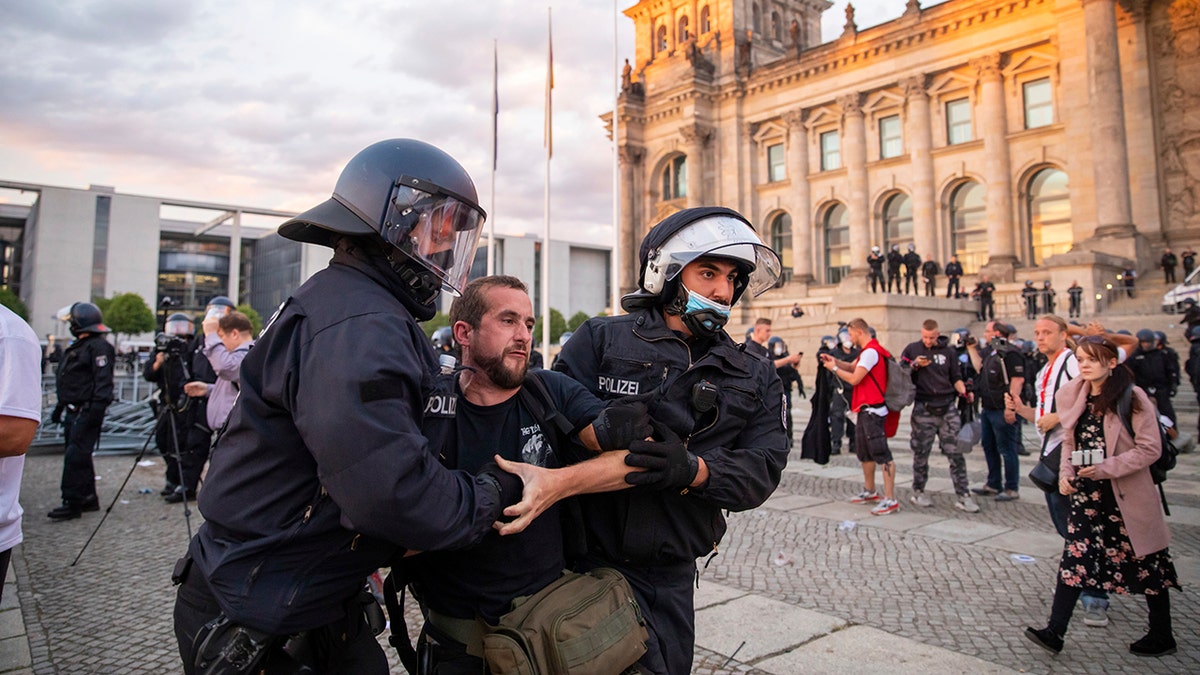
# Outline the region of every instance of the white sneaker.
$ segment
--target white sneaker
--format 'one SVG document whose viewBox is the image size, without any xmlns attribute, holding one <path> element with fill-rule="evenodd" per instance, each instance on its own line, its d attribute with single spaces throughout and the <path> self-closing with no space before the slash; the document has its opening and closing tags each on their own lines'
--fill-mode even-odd
<svg viewBox="0 0 1200 675">
<path fill-rule="evenodd" d="M 980 509 L 976 502 L 969 496 L 963 496 L 959 497 L 955 503 L 955 507 L 958 509 L 968 513 L 976 513 L 980 511 Z"/>
<path fill-rule="evenodd" d="M 874 491 L 865 490 L 851 499 L 849 503 L 856 504 L 860 504 L 879 501 L 882 498 Z"/>
<path fill-rule="evenodd" d="M 876 506 L 871 511 L 872 514 L 877 516 L 890 514 L 898 510 L 899 506 L 897 501 L 893 499 L 884 499 Z"/>
<path fill-rule="evenodd" d="M 1109 623 L 1109 619 L 1107 615 L 1107 609 L 1102 605 L 1092 605 L 1085 608 L 1084 617 L 1084 624 L 1091 627 L 1106 627 Z"/>
<path fill-rule="evenodd" d="M 932 507 L 934 502 L 927 496 L 923 490 L 916 490 L 909 500 L 915 505 L 922 507 Z"/>
</svg>

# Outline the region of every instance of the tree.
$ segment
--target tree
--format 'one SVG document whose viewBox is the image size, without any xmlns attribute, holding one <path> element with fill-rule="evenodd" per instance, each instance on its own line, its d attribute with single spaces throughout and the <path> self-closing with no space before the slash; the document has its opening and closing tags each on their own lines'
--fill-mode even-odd
<svg viewBox="0 0 1200 675">
<path fill-rule="evenodd" d="M 575 332 L 587 319 L 591 318 L 584 312 L 581 311 L 574 314 L 568 321 L 568 329 Z"/>
<path fill-rule="evenodd" d="M 250 322 L 252 327 L 252 335 L 257 336 L 261 331 L 263 326 L 263 322 L 260 314 L 252 307 L 248 304 L 241 304 L 236 307 L 236 310 L 246 315 Z"/>
<path fill-rule="evenodd" d="M 431 319 L 422 323 L 422 327 L 427 336 L 432 340 L 433 333 L 439 328 L 450 325 L 449 315 L 442 313 L 439 309 Z"/>
<path fill-rule="evenodd" d="M 8 308 L 27 322 L 29 311 L 27 307 L 16 294 L 11 291 L 7 286 L 0 286 L 0 304 Z"/>
<path fill-rule="evenodd" d="M 124 334 L 130 336 L 141 333 L 151 332 L 156 329 L 155 315 L 141 296 L 135 293 L 123 293 L 115 295 L 105 303 L 105 307 L 101 309 L 103 316 L 104 322 L 116 335 Z"/>
<path fill-rule="evenodd" d="M 559 338 L 567 329 L 567 324 L 562 314 L 557 310 L 551 307 L 550 312 L 550 339 L 552 344 L 559 342 Z M 540 343 L 542 332 L 542 318 L 538 317 L 534 330 L 533 338 L 536 343 Z"/>
</svg>

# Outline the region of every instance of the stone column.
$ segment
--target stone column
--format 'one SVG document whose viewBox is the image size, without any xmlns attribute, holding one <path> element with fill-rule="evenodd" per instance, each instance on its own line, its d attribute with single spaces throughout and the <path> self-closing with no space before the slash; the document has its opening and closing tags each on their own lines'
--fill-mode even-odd
<svg viewBox="0 0 1200 675">
<path fill-rule="evenodd" d="M 621 295 L 633 292 L 637 288 L 638 254 L 640 242 L 636 220 L 636 206 L 639 195 L 636 185 L 637 169 L 640 165 L 644 154 L 643 148 L 624 144 L 619 150 L 619 162 L 621 186 L 620 221 L 617 225 L 619 229 L 619 248 L 625 254 L 620 266 L 620 276 L 616 282 Z"/>
<path fill-rule="evenodd" d="M 838 98 L 838 102 L 843 112 L 842 157 L 847 173 L 848 198 L 847 203 L 850 234 L 851 276 L 865 276 L 867 269 L 866 259 L 870 248 L 870 210 L 866 162 L 866 140 L 864 114 L 861 108 L 861 95 L 856 93 Z"/>
<path fill-rule="evenodd" d="M 703 205 L 706 201 L 702 198 L 704 170 L 704 156 L 705 148 L 712 135 L 712 128 L 698 123 L 694 123 L 680 128 L 680 133 L 684 141 L 687 158 L 687 204 L 689 208 Z"/>
<path fill-rule="evenodd" d="M 1086 35 L 1092 151 L 1097 217 L 1096 236 L 1132 236 L 1135 232 L 1132 217 L 1125 121 L 1115 6 L 1115 0 L 1082 0 Z"/>
<path fill-rule="evenodd" d="M 926 76 L 916 75 L 901 81 L 908 103 L 907 120 L 907 137 L 912 167 L 912 184 L 914 243 L 923 259 L 941 259 L 938 249 L 935 216 L 934 171 L 932 156 L 932 134 L 929 96 L 926 92 Z"/>
<path fill-rule="evenodd" d="M 803 110 L 795 110 L 784 113 L 782 117 L 788 128 L 787 159 L 787 170 L 791 189 L 793 209 L 792 214 L 793 280 L 808 284 L 813 281 L 813 242 L 810 186 L 807 181 L 808 159 L 807 130 L 803 123 Z"/>
<path fill-rule="evenodd" d="M 993 281 L 1007 281 L 1013 279 L 1013 269 L 1017 262 L 1014 231 L 1010 160 L 1007 139 L 1007 127 L 1000 56 L 993 54 L 973 60 L 970 65 L 975 69 L 980 82 L 980 120 L 984 143 L 987 217 L 988 221 L 989 257 L 986 267 Z"/>
</svg>

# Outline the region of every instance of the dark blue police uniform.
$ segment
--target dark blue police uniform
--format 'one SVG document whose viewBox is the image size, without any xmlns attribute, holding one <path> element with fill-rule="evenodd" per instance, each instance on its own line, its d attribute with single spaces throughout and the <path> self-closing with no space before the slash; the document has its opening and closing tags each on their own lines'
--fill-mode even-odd
<svg viewBox="0 0 1200 675">
<path fill-rule="evenodd" d="M 58 405 L 66 408 L 62 418 L 65 434 L 64 462 L 61 483 L 63 503 L 76 509 L 85 508 L 92 510 L 98 506 L 92 455 L 99 438 L 106 408 L 114 398 L 113 376 L 115 350 L 102 334 L 92 332 L 71 344 L 65 351 L 57 373 L 56 385 Z"/>
</svg>

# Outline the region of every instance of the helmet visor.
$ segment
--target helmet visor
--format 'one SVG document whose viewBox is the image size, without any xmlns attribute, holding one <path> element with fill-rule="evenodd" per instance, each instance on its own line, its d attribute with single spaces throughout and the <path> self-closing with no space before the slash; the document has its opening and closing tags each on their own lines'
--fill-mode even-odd
<svg viewBox="0 0 1200 675">
<path fill-rule="evenodd" d="M 750 225 L 736 218 L 721 216 L 715 216 L 697 221 L 686 226 L 668 240 L 659 253 L 661 261 L 666 265 L 665 280 L 669 281 L 677 277 L 686 265 L 702 257 L 718 257 L 736 260 L 751 267 L 746 290 L 755 297 L 777 285 L 781 272 L 781 262 L 776 252 L 764 244 Z"/>
<path fill-rule="evenodd" d="M 431 183 L 406 176 L 397 180 L 390 198 L 381 233 L 386 241 L 437 276 L 446 292 L 458 297 L 471 268 L 485 215 L 478 206 Z"/>
<path fill-rule="evenodd" d="M 165 323 L 163 332 L 170 336 L 190 336 L 193 332 L 193 324 L 190 319 L 182 318 L 172 318 Z"/>
</svg>

